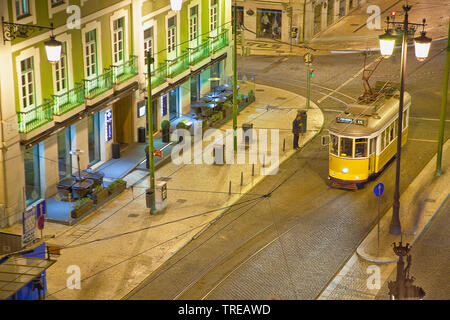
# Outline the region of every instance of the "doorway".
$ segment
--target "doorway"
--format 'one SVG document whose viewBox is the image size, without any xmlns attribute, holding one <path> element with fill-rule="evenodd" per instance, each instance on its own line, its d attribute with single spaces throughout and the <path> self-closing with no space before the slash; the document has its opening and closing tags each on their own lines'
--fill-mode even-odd
<svg viewBox="0 0 450 320">
<path fill-rule="evenodd" d="M 179 87 L 177 87 L 169 92 L 169 120 L 171 121 L 176 119 L 180 116 L 179 107 Z"/>
<path fill-rule="evenodd" d="M 127 147 L 127 146 L 133 142 L 132 125 L 133 127 L 132 114 L 132 96 L 128 95 L 120 100 L 114 104 L 113 109 L 113 127 L 115 142 L 119 142 L 121 151 Z"/>
</svg>

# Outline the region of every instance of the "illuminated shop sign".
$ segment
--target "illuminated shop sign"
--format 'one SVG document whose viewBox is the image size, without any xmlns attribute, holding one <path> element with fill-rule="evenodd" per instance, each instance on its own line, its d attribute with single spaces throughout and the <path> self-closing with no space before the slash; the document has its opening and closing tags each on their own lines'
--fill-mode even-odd
<svg viewBox="0 0 450 320">
<path fill-rule="evenodd" d="M 105 111 L 105 141 L 107 142 L 111 140 L 112 138 L 112 116 L 112 111 L 113 110 L 109 109 Z"/>
<path fill-rule="evenodd" d="M 145 100 L 138 103 L 138 110 L 137 116 L 138 114 L 138 118 L 140 118 L 146 115 L 147 103 L 147 98 L 145 98 Z"/>
</svg>

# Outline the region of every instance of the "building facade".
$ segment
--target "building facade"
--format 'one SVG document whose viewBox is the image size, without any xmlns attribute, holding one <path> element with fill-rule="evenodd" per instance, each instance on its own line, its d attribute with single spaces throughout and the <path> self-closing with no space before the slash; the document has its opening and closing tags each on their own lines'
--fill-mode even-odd
<svg viewBox="0 0 450 320">
<path fill-rule="evenodd" d="M 236 0 L 236 4 L 238 13 L 238 23 L 243 23 L 245 27 L 245 39 L 251 40 L 260 39 L 258 40 L 281 41 L 287 43 L 297 44 L 303 41 L 308 41 L 338 21 L 354 9 L 361 5 L 366 0 L 282 0 L 276 1 L 254 0 Z"/>
<path fill-rule="evenodd" d="M 59 181 L 71 175 L 78 169 L 76 157 L 69 152 L 78 149 L 84 151 L 80 156 L 80 169 L 90 166 L 94 169 L 112 158 L 112 143 L 118 143 L 124 148 L 138 141 L 138 128 L 146 126 L 147 120 L 145 101 L 147 84 L 147 65 L 146 52 L 150 51 L 154 59 L 151 66 L 154 135 L 159 133 L 161 120 L 174 121 L 183 114 L 190 113 L 190 102 L 219 83 L 226 81 L 231 71 L 231 0 L 185 0 L 180 12 L 172 12 L 169 0 L 9 0 L 0 2 L 0 14 L 4 21 L 24 25 L 53 26 L 54 30 L 33 28 L 28 34 L 11 39 L 3 22 L 0 44 L 1 71 L 0 76 L 0 227 L 8 226 L 20 220 L 22 211 L 36 202 L 54 195 Z M 61 60 L 53 65 L 47 60 L 44 44 L 52 34 L 63 44 Z"/>
</svg>

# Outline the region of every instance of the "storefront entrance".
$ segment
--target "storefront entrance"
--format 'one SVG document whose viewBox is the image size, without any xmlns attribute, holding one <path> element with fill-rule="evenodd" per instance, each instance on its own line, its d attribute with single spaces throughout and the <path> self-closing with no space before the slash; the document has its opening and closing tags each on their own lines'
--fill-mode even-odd
<svg viewBox="0 0 450 320">
<path fill-rule="evenodd" d="M 177 87 L 169 92 L 169 120 L 171 121 L 176 119 L 181 116 L 180 115 L 180 105 L 179 101 L 180 91 L 180 87 Z"/>
<path fill-rule="evenodd" d="M 40 154 L 39 145 L 34 145 L 34 146 L 26 150 L 24 154 L 25 174 L 25 184 L 26 202 L 26 206 L 29 206 L 41 198 L 41 189 L 40 166 Z"/>
<path fill-rule="evenodd" d="M 88 118 L 88 128 L 89 160 L 89 165 L 93 165 L 101 160 L 100 141 L 100 113 L 96 113 Z"/>
<path fill-rule="evenodd" d="M 263 9 L 257 8 L 257 37 L 264 38 L 281 39 L 282 15 L 282 10 Z"/>
<path fill-rule="evenodd" d="M 190 86 L 191 84 L 191 103 L 194 102 L 198 101 L 200 98 L 201 88 L 200 75 L 196 75 L 191 77 Z"/>
<path fill-rule="evenodd" d="M 128 95 L 120 100 L 114 104 L 113 109 L 113 121 L 114 141 L 119 143 L 121 149 L 126 147 L 133 142 L 132 127 L 133 127 L 132 112 L 132 96 Z"/>
<path fill-rule="evenodd" d="M 57 133 L 58 157 L 58 166 L 59 180 L 61 180 L 72 175 L 72 157 L 70 153 L 72 149 L 71 142 L 71 128 L 69 127 Z"/>
</svg>

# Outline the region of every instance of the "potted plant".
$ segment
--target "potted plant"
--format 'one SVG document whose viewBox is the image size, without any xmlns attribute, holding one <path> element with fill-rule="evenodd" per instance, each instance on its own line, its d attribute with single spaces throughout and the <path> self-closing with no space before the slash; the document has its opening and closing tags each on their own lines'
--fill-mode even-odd
<svg viewBox="0 0 450 320">
<path fill-rule="evenodd" d="M 108 189 L 110 195 L 114 194 L 118 194 L 125 190 L 126 186 L 126 181 L 125 181 L 122 179 L 116 179 L 108 185 L 107 189 Z"/>
<path fill-rule="evenodd" d="M 103 186 L 101 185 L 97 185 L 94 189 L 92 194 L 91 197 L 94 202 L 95 205 L 97 205 L 107 199 L 109 195 L 108 189 L 103 188 Z"/>
<path fill-rule="evenodd" d="M 223 118 L 227 118 L 232 112 L 232 107 L 233 107 L 231 102 L 227 101 L 223 104 Z"/>
<path fill-rule="evenodd" d="M 251 90 L 248 92 L 249 102 L 251 103 L 255 101 L 256 99 L 255 100 L 255 95 L 253 90 Z"/>
<path fill-rule="evenodd" d="M 169 143 L 170 141 L 170 123 L 168 120 L 164 120 L 161 122 L 162 134 L 162 141 L 165 143 Z"/>
<path fill-rule="evenodd" d="M 93 206 L 93 201 L 89 198 L 85 197 L 80 199 L 74 203 L 73 208 L 74 208 L 71 212 L 71 217 L 73 218 L 77 218 L 81 216 L 90 210 Z"/>
<path fill-rule="evenodd" d="M 176 129 L 185 129 L 187 128 L 185 123 L 182 121 L 181 121 L 177 124 Z M 179 142 L 182 142 L 184 138 L 183 136 L 179 136 Z"/>
</svg>

